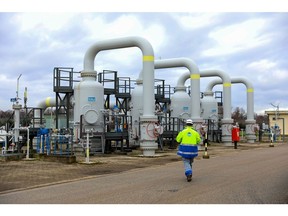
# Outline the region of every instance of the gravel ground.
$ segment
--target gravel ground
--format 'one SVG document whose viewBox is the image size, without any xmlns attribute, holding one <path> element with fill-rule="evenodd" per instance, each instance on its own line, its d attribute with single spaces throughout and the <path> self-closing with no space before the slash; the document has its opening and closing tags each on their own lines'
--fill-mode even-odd
<svg viewBox="0 0 288 216">
<path fill-rule="evenodd" d="M 28 160 L 23 159 L 15 161 L 0 161 L 0 194 L 14 191 L 38 187 L 51 184 L 57 184 L 70 181 L 74 181 L 85 178 L 90 178 L 94 176 L 114 173 L 127 171 L 133 169 L 145 168 L 146 167 L 158 165 L 164 165 L 173 162 L 180 161 L 181 159 L 176 153 L 177 149 L 165 149 L 162 151 L 156 151 L 155 157 L 145 157 L 141 156 L 141 151 L 133 150 L 133 152 L 125 154 L 116 153 L 93 156 L 90 156 L 89 164 L 85 163 L 85 157 L 78 156 L 76 163 L 68 164 L 57 162 L 53 162 L 46 160 L 38 160 L 40 159 Z M 257 150 L 259 148 L 269 148 L 269 143 L 257 143 L 253 144 L 243 143 L 238 144 L 238 148 L 236 149 L 232 146 L 227 147 L 220 144 L 212 144 L 208 146 L 208 154 L 211 158 L 220 156 L 224 154 L 234 154 L 241 151 Z M 204 153 L 204 147 L 202 146 L 196 159 L 201 161 Z"/>
</svg>

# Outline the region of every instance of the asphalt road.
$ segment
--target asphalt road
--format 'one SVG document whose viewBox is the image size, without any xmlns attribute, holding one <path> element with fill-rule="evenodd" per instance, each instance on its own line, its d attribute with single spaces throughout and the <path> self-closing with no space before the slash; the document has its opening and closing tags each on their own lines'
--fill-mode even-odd
<svg viewBox="0 0 288 216">
<path fill-rule="evenodd" d="M 284 144 L 273 148 L 268 148 L 248 150 L 236 152 L 207 159 L 196 160 L 193 164 L 193 169 L 194 173 L 192 182 L 187 182 L 185 176 L 182 162 L 173 162 L 165 165 L 161 165 L 118 173 L 98 176 L 82 180 L 15 192 L 0 195 L 0 203 L 27 204 L 71 204 L 76 203 L 80 204 L 84 203 L 101 204 L 210 204 L 288 204 L 288 144 Z"/>
</svg>

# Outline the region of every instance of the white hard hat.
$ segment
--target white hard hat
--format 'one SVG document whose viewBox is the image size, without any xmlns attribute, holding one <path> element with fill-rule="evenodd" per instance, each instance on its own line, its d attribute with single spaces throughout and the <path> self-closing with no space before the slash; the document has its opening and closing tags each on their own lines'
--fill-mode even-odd
<svg viewBox="0 0 288 216">
<path fill-rule="evenodd" d="M 191 124 L 192 126 L 193 122 L 192 119 L 187 119 L 186 122 L 186 124 Z"/>
</svg>

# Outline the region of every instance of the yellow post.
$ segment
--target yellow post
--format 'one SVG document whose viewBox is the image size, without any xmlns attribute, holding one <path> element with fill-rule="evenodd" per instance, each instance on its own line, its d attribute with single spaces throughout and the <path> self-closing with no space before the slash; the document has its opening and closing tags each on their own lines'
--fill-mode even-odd
<svg viewBox="0 0 288 216">
<path fill-rule="evenodd" d="M 89 163 L 89 153 L 90 155 L 89 148 L 89 132 L 87 132 L 87 137 L 86 150 L 86 163 Z"/>
<path fill-rule="evenodd" d="M 274 138 L 271 138 L 269 147 L 274 147 L 273 140 L 272 139 Z"/>
<path fill-rule="evenodd" d="M 209 159 L 210 157 L 208 154 L 208 150 L 207 143 L 208 145 L 207 133 L 205 133 L 205 141 L 204 139 L 205 145 L 205 149 L 203 157 L 205 159 Z"/>
<path fill-rule="evenodd" d="M 271 133 L 270 143 L 269 147 L 274 147 L 273 140 L 273 133 Z"/>
</svg>

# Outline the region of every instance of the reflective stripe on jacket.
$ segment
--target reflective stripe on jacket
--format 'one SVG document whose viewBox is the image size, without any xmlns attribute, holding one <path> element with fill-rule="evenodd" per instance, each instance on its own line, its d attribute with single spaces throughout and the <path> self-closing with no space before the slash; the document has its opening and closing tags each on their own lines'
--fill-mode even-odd
<svg viewBox="0 0 288 216">
<path fill-rule="evenodd" d="M 177 154 L 182 157 L 187 158 L 193 158 L 198 156 L 198 146 L 196 145 L 186 145 L 180 144 L 178 148 Z"/>
<path fill-rule="evenodd" d="M 179 144 L 180 143 L 177 154 L 185 158 L 193 158 L 197 156 L 198 156 L 198 149 L 197 144 L 199 144 L 201 140 L 199 133 L 192 128 L 191 126 L 188 126 L 180 132 L 179 133 L 176 138 L 176 140 Z"/>
</svg>

